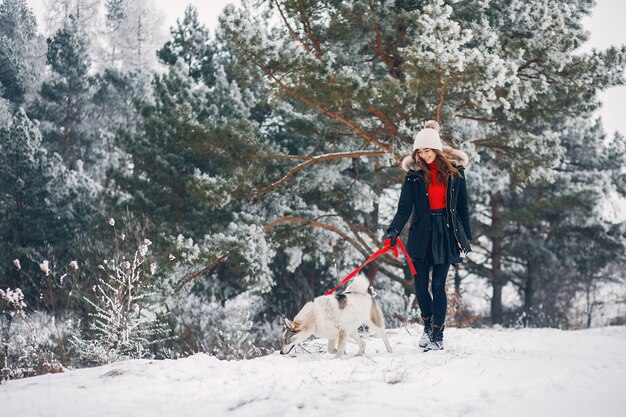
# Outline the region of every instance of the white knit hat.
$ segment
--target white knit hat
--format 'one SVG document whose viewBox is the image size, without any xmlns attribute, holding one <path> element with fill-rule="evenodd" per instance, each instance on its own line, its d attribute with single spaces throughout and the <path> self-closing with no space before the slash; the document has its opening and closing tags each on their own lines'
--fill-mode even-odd
<svg viewBox="0 0 626 417">
<path fill-rule="evenodd" d="M 420 130 L 415 137 L 414 141 L 413 150 L 428 148 L 429 149 L 436 149 L 442 152 L 442 143 L 439 134 L 440 127 L 438 122 L 434 120 L 430 120 L 425 123 L 424 129 Z"/>
</svg>

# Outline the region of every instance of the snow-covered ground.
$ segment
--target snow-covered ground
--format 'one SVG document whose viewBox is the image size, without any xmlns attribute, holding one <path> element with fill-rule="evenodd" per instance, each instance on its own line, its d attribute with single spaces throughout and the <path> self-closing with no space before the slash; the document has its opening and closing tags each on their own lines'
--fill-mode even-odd
<svg viewBox="0 0 626 417">
<path fill-rule="evenodd" d="M 418 327 L 388 330 L 394 353 L 386 353 L 379 339 L 368 337 L 365 357 L 352 357 L 358 347 L 348 344 L 348 356 L 337 360 L 324 351 L 325 340 L 312 340 L 289 356 L 274 355 L 243 361 L 221 361 L 208 355 L 200 354 L 174 361 L 136 360 L 13 381 L 0 385 L 0 415 L 32 417 L 75 416 L 179 416 L 183 417 L 254 416 L 394 417 L 399 416 L 505 416 L 626 417 L 626 327 L 609 327 L 578 331 L 563 331 L 551 329 L 447 329 L 445 351 L 423 353 L 417 347 Z"/>
</svg>

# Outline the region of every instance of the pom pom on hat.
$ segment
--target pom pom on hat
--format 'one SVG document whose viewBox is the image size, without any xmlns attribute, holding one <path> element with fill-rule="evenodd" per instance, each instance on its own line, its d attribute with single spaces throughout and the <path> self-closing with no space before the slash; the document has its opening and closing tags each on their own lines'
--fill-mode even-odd
<svg viewBox="0 0 626 417">
<path fill-rule="evenodd" d="M 438 122 L 434 120 L 428 120 L 427 122 L 426 120 L 424 127 L 436 130 L 438 133 L 440 130 L 440 126 Z"/>
<path fill-rule="evenodd" d="M 428 148 L 429 149 L 436 149 L 442 152 L 443 146 L 439 134 L 440 126 L 438 122 L 434 120 L 430 120 L 425 123 L 424 129 L 420 130 L 415 137 L 414 141 L 413 150 Z"/>
</svg>

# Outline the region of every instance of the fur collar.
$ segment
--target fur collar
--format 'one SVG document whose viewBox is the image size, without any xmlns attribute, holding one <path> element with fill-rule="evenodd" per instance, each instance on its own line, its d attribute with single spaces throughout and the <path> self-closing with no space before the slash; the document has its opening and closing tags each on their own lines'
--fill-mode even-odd
<svg viewBox="0 0 626 417">
<path fill-rule="evenodd" d="M 469 166 L 469 158 L 467 154 L 463 151 L 459 150 L 446 146 L 444 146 L 442 151 L 444 155 L 448 157 L 453 163 L 460 167 L 465 167 Z M 411 170 L 418 171 L 420 170 L 419 164 L 418 166 L 412 158 L 410 154 L 402 160 L 401 167 L 403 170 L 407 171 Z"/>
</svg>

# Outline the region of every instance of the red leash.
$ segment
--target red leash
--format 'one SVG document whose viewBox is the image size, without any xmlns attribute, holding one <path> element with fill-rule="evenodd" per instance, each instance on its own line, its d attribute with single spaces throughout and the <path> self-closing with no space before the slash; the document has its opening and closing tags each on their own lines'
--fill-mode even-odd
<svg viewBox="0 0 626 417">
<path fill-rule="evenodd" d="M 402 242 L 398 237 L 397 244 L 391 248 L 390 243 L 390 237 L 384 241 L 384 247 L 376 252 L 363 264 L 347 276 L 334 288 L 326 292 L 324 295 L 330 295 L 335 292 L 337 288 L 338 288 L 353 278 L 356 274 L 360 272 L 363 267 L 372 261 L 379 256 L 393 249 L 394 258 L 398 258 L 399 255 L 398 250 L 398 246 L 399 246 L 406 258 L 408 262 L 410 268 L 413 275 L 416 275 L 416 271 L 410 257 L 407 252 Z"/>
</svg>

